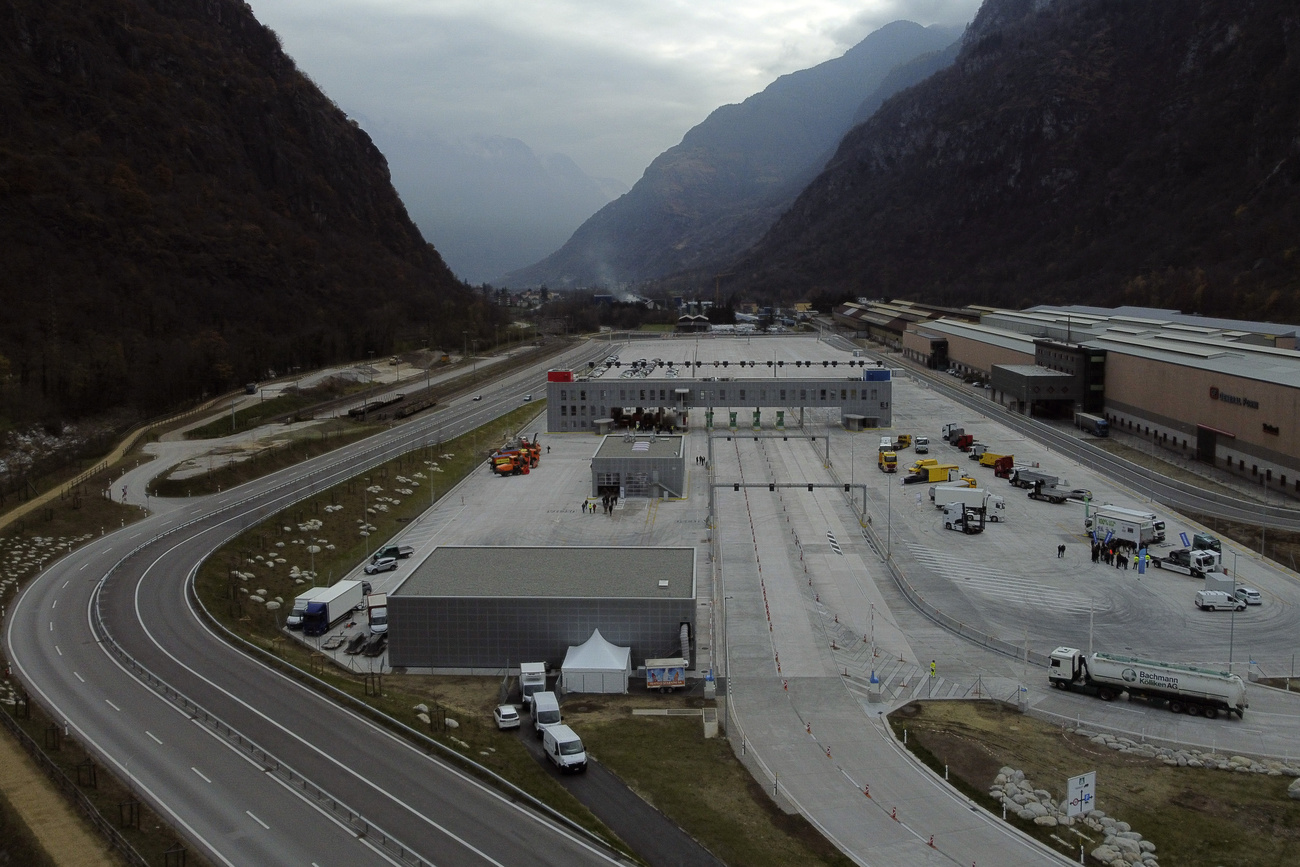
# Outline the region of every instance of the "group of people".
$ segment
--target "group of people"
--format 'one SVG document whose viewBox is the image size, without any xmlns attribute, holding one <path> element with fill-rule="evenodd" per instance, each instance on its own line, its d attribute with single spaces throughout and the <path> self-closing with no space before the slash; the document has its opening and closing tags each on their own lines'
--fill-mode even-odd
<svg viewBox="0 0 1300 867">
<path fill-rule="evenodd" d="M 1118 569 L 1129 570 L 1131 558 L 1132 564 L 1136 568 L 1138 554 L 1123 547 L 1107 546 L 1099 543 L 1093 545 L 1091 557 L 1094 564 L 1100 562 L 1108 566 L 1112 565 Z"/>
<path fill-rule="evenodd" d="M 607 494 L 602 497 L 601 504 L 601 508 L 605 514 L 612 515 L 612 512 L 618 500 L 617 494 Z M 584 499 L 580 505 L 584 513 L 588 513 L 595 514 L 597 507 L 595 503 Z"/>
<path fill-rule="evenodd" d="M 697 456 L 696 463 L 698 466 L 707 467 L 707 457 L 703 456 Z"/>
</svg>

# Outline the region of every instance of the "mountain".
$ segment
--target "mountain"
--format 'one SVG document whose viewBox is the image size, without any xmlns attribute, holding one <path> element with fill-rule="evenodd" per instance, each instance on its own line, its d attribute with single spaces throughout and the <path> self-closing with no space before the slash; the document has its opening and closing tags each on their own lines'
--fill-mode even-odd
<svg viewBox="0 0 1300 867">
<path fill-rule="evenodd" d="M 840 57 L 809 69 L 785 75 L 741 104 L 720 107 L 685 135 L 681 143 L 658 156 L 631 190 L 588 219 L 559 250 L 539 263 L 506 275 L 500 281 L 509 286 L 547 285 L 552 288 L 622 284 L 649 279 L 736 255 L 756 241 L 820 170 L 866 100 L 884 100 L 878 91 L 894 69 L 923 55 L 941 53 L 957 36 L 951 28 L 927 28 L 901 20 L 877 30 Z M 897 88 L 911 83 L 902 72 L 891 81 Z M 911 71 L 921 75 L 923 65 Z"/>
<path fill-rule="evenodd" d="M 905 297 L 951 305 L 1074 302 L 1107 306 L 1124 304 L 1285 321 L 1300 320 L 1296 243 L 1300 221 L 1300 19 L 1295 4 L 1279 0 L 1131 3 L 1108 0 L 985 0 L 953 65 L 888 102 L 846 137 L 832 160 L 752 253 L 732 264 L 731 286 L 758 296 L 795 298 L 815 290 L 874 297 Z"/>
<path fill-rule="evenodd" d="M 128 406 L 147 414 L 281 370 L 390 351 L 418 340 L 459 346 L 464 328 L 491 335 L 493 313 L 456 281 L 434 248 L 425 243 L 392 187 L 386 162 L 369 137 L 296 69 L 276 38 L 239 0 L 8 0 L 0 5 L 0 239 L 5 261 L 0 282 L 0 423 L 55 419 Z"/>
<path fill-rule="evenodd" d="M 394 180 L 423 236 L 436 244 L 453 272 L 469 283 L 482 283 L 538 260 L 559 247 L 585 219 L 628 189 L 618 180 L 590 178 L 567 156 L 556 154 L 540 157 L 523 142 L 513 138 L 489 137 L 448 140 L 378 132 L 375 138 L 391 163 Z"/>
</svg>

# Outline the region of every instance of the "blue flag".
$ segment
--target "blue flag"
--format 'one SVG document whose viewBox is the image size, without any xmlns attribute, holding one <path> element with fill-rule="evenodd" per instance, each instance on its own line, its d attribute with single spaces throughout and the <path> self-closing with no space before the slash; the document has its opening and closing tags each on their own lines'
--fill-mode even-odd
<svg viewBox="0 0 1300 867">
<path fill-rule="evenodd" d="M 1139 549 L 1138 554 L 1138 571 L 1139 575 L 1144 574 L 1146 569 L 1147 557 L 1148 557 L 1147 548 L 1144 547 Z"/>
</svg>

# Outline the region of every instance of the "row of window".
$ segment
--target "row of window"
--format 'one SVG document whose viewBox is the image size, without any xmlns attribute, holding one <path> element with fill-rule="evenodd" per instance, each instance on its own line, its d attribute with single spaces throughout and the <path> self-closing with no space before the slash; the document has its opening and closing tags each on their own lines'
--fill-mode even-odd
<svg viewBox="0 0 1300 867">
<path fill-rule="evenodd" d="M 637 401 L 643 404 L 647 401 L 668 401 L 667 389 L 658 389 L 658 395 L 656 399 L 656 389 L 619 389 L 619 401 Z M 857 388 L 840 388 L 839 400 L 878 400 L 878 388 L 861 389 L 861 398 Z M 834 389 L 813 389 L 814 398 L 823 401 L 834 400 Z M 783 402 L 792 399 L 795 389 L 773 389 L 779 393 L 779 400 Z M 587 398 L 587 390 L 573 390 L 573 400 L 586 402 Z M 737 401 L 742 402 L 747 401 L 747 388 L 737 388 Z M 722 388 L 717 390 L 718 402 L 726 402 L 728 389 Z M 802 401 L 808 400 L 809 388 L 798 389 L 798 399 Z M 707 402 L 708 390 L 698 389 L 698 400 L 702 403 Z M 759 388 L 757 397 L 758 401 L 766 401 L 768 397 L 766 388 Z M 569 400 L 568 389 L 560 389 L 558 399 L 562 402 Z M 606 390 L 599 390 L 599 400 L 606 400 Z M 690 395 L 675 395 L 673 397 L 686 398 Z"/>
</svg>

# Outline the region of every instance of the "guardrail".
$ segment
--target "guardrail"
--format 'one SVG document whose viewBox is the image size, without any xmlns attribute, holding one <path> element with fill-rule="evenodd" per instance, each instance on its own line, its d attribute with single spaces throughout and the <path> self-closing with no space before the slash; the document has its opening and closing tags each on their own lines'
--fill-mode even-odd
<svg viewBox="0 0 1300 867">
<path fill-rule="evenodd" d="M 34 761 L 38 767 L 63 794 L 69 798 L 95 829 L 101 833 L 112 849 L 132 867 L 150 867 L 146 859 L 137 852 L 126 839 L 99 811 L 84 793 L 19 725 L 7 712 L 0 712 L 0 723 L 13 734 L 17 741 Z"/>
</svg>

